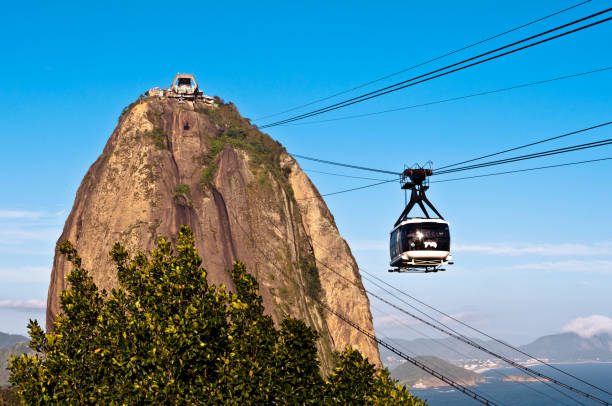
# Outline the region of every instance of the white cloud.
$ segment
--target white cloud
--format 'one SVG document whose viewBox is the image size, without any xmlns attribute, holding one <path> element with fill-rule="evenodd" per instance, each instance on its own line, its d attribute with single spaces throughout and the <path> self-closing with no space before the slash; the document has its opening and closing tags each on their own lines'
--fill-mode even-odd
<svg viewBox="0 0 612 406">
<path fill-rule="evenodd" d="M 612 273 L 612 261 L 608 260 L 586 260 L 582 261 L 578 260 L 569 260 L 567 261 L 549 261 L 515 265 L 504 267 L 501 269 L 510 270 L 539 270 L 546 271 L 550 270 L 559 271 L 586 271 Z"/>
<path fill-rule="evenodd" d="M 542 244 L 536 243 L 528 244 L 524 243 L 475 244 L 460 244 L 452 245 L 452 251 L 457 252 L 473 252 L 487 254 L 516 256 L 527 255 L 554 256 L 599 256 L 612 255 L 612 242 L 600 242 L 588 244 L 582 243 L 551 244 L 543 243 Z"/>
<path fill-rule="evenodd" d="M 374 323 L 376 328 L 383 328 L 404 327 L 407 325 L 415 324 L 414 319 L 409 319 L 396 315 L 390 314 L 384 316 L 374 317 Z"/>
<path fill-rule="evenodd" d="M 39 212 L 32 211 L 10 210 L 0 210 L 0 219 L 37 219 L 43 216 L 43 213 Z"/>
<path fill-rule="evenodd" d="M 602 315 L 593 315 L 586 317 L 580 317 L 571 321 L 562 328 L 562 332 L 572 332 L 577 334 L 584 338 L 588 338 L 594 335 L 604 333 L 612 334 L 612 319 Z"/>
<path fill-rule="evenodd" d="M 10 268 L 0 268 L 0 280 L 2 280 L 4 285 L 11 283 L 33 282 L 36 283 L 47 283 L 49 280 L 51 272 L 51 268 L 46 266 L 22 266 L 24 267 Z"/>
<path fill-rule="evenodd" d="M 41 229 L 32 230 L 12 229 L 0 229 L 0 243 L 11 243 L 20 244 L 26 241 L 40 241 L 55 242 L 61 234 L 61 229 L 57 228 L 45 228 Z"/>
<path fill-rule="evenodd" d="M 46 302 L 39 299 L 30 299 L 28 300 L 0 300 L 0 308 L 4 309 L 25 310 L 44 310 L 46 307 Z"/>
</svg>

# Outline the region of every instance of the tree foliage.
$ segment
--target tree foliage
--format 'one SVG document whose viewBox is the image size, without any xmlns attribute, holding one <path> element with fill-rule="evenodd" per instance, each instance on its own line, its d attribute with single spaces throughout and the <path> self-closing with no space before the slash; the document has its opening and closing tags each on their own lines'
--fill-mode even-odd
<svg viewBox="0 0 612 406">
<path fill-rule="evenodd" d="M 237 292 L 230 292 L 223 286 L 209 285 L 189 229 L 184 227 L 179 235 L 175 254 L 171 243 L 162 237 L 149 255 L 139 253 L 132 257 L 117 243 L 110 253 L 116 265 L 120 287 L 109 292 L 99 291 L 86 270 L 82 268 L 81 258 L 69 242 L 61 243 L 59 249 L 75 267 L 68 275 L 69 289 L 62 292 L 60 297 L 61 313 L 54 322 L 54 333 L 45 333 L 36 321 L 29 322 L 30 345 L 37 353 L 12 358 L 9 368 L 16 391 L 26 404 L 220 404 L 237 405 L 260 404 L 302 404 L 425 405 L 392 380 L 386 370 L 379 373 L 358 351 L 348 348 L 338 356 L 337 366 L 326 380 L 321 377 L 316 347 L 317 333 L 300 320 L 286 317 L 277 329 L 271 318 L 265 314 L 257 283 L 241 263 L 235 262 L 231 274 Z"/>
</svg>

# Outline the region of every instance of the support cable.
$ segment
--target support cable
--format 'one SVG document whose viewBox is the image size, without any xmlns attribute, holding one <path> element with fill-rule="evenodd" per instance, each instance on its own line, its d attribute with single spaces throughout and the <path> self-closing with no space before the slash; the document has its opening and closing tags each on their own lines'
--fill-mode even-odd
<svg viewBox="0 0 612 406">
<path fill-rule="evenodd" d="M 538 158 L 565 153 L 571 152 L 604 146 L 612 144 L 612 138 L 566 147 L 529 154 L 503 159 L 477 164 L 434 172 L 432 176 L 445 174 L 491 166 Z"/>
<path fill-rule="evenodd" d="M 433 376 L 448 384 L 459 391 L 485 405 L 497 405 L 497 404 L 478 394 L 466 387 L 459 384 L 436 371 L 414 358 L 409 356 L 393 346 L 378 338 L 376 336 L 333 309 L 322 302 L 319 302 L 325 309 L 364 335 L 402 358 Z"/>
<path fill-rule="evenodd" d="M 447 179 L 434 181 L 430 181 L 430 183 L 439 183 L 470 179 L 508 174 L 511 174 L 525 172 L 552 168 L 590 163 L 602 161 L 612 160 L 612 157 L 607 157 L 605 158 L 573 162 L 561 164 L 551 165 L 531 168 L 516 170 L 506 171 L 479 175 L 456 178 Z"/>
<path fill-rule="evenodd" d="M 476 42 L 470 44 L 444 54 L 419 63 L 398 71 L 356 86 L 352 88 L 301 105 L 276 113 L 254 119 L 253 121 L 257 121 L 273 117 L 302 108 L 339 96 L 387 79 L 408 71 L 462 51 L 473 47 L 510 33 L 570 10 L 590 2 L 593 0 L 587 0 L 550 14 L 529 22 Z"/>
<path fill-rule="evenodd" d="M 409 87 L 471 67 L 520 51 L 590 28 L 608 21 L 612 19 L 612 17 L 608 17 L 594 22 L 517 48 L 462 66 L 441 73 L 435 74 L 436 73 L 513 46 L 581 22 L 612 11 L 612 7 L 596 13 L 515 42 L 447 66 L 377 90 L 319 109 L 283 120 L 259 126 L 260 129 L 271 127 L 321 114 L 374 98 Z"/>
<path fill-rule="evenodd" d="M 539 377 L 538 381 L 544 384 L 561 395 L 571 400 L 578 405 L 584 406 L 584 404 L 580 402 L 573 397 L 557 388 Z M 545 397 L 555 402 L 559 402 L 559 400 L 554 398 L 546 392 L 543 392 L 523 382 L 518 381 L 516 383 Z M 433 340 L 433 338 L 413 328 L 407 323 L 400 320 L 400 324 L 421 336 Z M 467 354 L 461 353 L 453 348 L 441 342 L 436 342 L 441 346 L 465 358 L 469 357 Z M 386 341 L 407 352 L 407 348 L 387 337 L 383 336 Z M 493 367 L 491 371 L 503 378 L 509 376 Z M 481 388 L 481 392 L 488 397 L 501 404 L 501 402 L 493 397 L 488 393 L 484 392 Z M 425 344 L 430 351 L 432 351 L 432 355 L 436 353 L 434 349 L 433 351 L 429 345 Z M 378 311 L 382 314 L 384 313 L 371 304 L 371 308 Z M 456 376 L 449 374 L 453 379 L 458 380 Z M 565 406 L 569 406 L 568 404 L 561 402 Z M 413 355 L 418 356 L 415 352 L 412 352 Z"/>
<path fill-rule="evenodd" d="M 459 334 L 454 333 L 428 321 L 392 303 L 378 295 L 372 293 L 364 289 L 368 294 L 389 305 L 401 312 L 413 318 L 418 321 L 427 325 L 445 334 L 495 357 L 509 364 L 518 369 L 522 370 L 532 376 L 541 378 L 582 396 L 595 401 L 606 406 L 610 406 L 610 403 L 598 398 L 572 386 L 571 386 L 516 362 L 503 355 L 498 354 Z"/>
<path fill-rule="evenodd" d="M 492 153 L 467 160 L 444 166 L 436 169 L 439 171 L 448 168 L 494 156 L 513 151 L 529 147 L 535 145 L 566 137 L 584 132 L 598 128 L 607 126 L 612 124 L 612 120 L 586 128 L 566 133 L 561 135 L 540 140 L 508 149 L 493 153 Z"/>
<path fill-rule="evenodd" d="M 419 360 L 423 363 L 431 368 L 435 368 L 436 366 L 422 358 L 418 358 L 423 356 L 418 354 L 401 343 L 398 342 L 394 339 L 379 332 L 376 332 L 376 336 L 380 338 L 409 355 Z M 457 376 L 449 371 L 445 371 L 444 374 L 451 379 L 466 387 L 470 386 L 464 379 Z M 497 399 L 489 393 L 480 388 L 479 388 L 477 392 L 497 403 L 503 406 L 505 404 L 498 399 Z M 424 333 L 421 332 L 410 326 L 406 323 L 402 323 L 404 326 L 420 336 L 433 340 L 433 338 Z M 466 355 L 461 353 L 449 346 L 439 343 L 438 344 L 463 357 L 467 357 Z M 431 354 L 429 355 L 434 355 L 435 351 L 431 346 L 426 343 L 424 345 L 427 347 Z M 381 310 L 370 303 L 370 308 L 382 314 L 384 314 Z M 521 382 L 524 386 L 529 387 L 529 386 Z M 500 373 L 499 376 L 507 376 Z M 552 400 L 556 400 L 555 399 L 548 397 Z M 563 406 L 570 406 L 566 404 Z"/>
<path fill-rule="evenodd" d="M 327 172 L 315 170 L 303 168 L 302 170 L 305 172 L 312 173 L 316 173 L 329 175 L 334 176 L 349 178 L 366 180 L 381 181 L 388 181 L 389 179 L 372 178 L 366 177 L 353 176 L 344 174 L 340 174 Z"/>
<path fill-rule="evenodd" d="M 397 299 L 432 320 L 443 328 L 447 329 L 461 338 L 450 336 L 456 339 L 459 339 L 465 343 L 486 353 L 500 359 L 530 376 L 534 377 L 537 380 L 563 396 L 581 405 L 583 405 L 568 394 L 563 392 L 558 388 L 554 387 L 551 383 L 550 378 L 546 377 L 546 375 L 539 376 L 532 373 L 530 368 L 526 369 L 520 368 L 508 362 L 509 357 L 503 358 L 495 353 L 486 349 L 466 336 L 458 332 L 447 325 L 432 317 L 414 306 L 403 300 L 371 280 L 370 278 L 364 276 L 364 278 L 389 295 Z M 443 331 L 441 329 L 417 317 L 415 319 L 439 331 Z M 400 310 L 414 318 L 416 317 L 407 312 Z M 399 310 L 399 309 L 400 308 L 388 303 L 391 306 Z M 476 344 L 476 346 L 467 342 L 469 341 Z M 367 292 L 371 295 L 373 293 Z"/>
<path fill-rule="evenodd" d="M 325 160 L 320 159 L 296 154 L 290 154 L 294 157 L 297 157 L 303 159 L 321 163 L 332 165 L 345 167 L 362 170 L 374 172 L 390 174 L 400 176 L 402 172 L 397 172 L 385 170 L 354 165 Z"/>
<path fill-rule="evenodd" d="M 450 98 L 412 105 L 389 109 L 374 112 L 350 115 L 328 119 L 312 121 L 290 123 L 279 125 L 282 126 L 295 126 L 333 122 L 366 117 L 407 110 L 434 105 L 477 97 L 519 89 L 553 82 L 592 74 L 611 70 L 612 66 L 594 70 L 574 74 L 562 76 L 549 79 L 526 83 L 503 88 Z"/>
<path fill-rule="evenodd" d="M 322 194 L 320 194 L 313 196 L 299 199 L 295 199 L 300 201 L 305 200 L 310 200 L 326 196 L 328 196 L 340 194 L 353 191 L 364 189 L 389 183 L 393 182 L 397 182 L 400 180 L 398 179 L 390 179 L 392 180 L 388 180 L 375 183 L 366 185 L 364 186 L 347 189 L 334 192 Z"/>
<path fill-rule="evenodd" d="M 472 176 L 431 181 L 429 183 L 441 183 L 478 178 L 485 177 L 494 176 L 540 170 L 545 169 L 568 166 L 612 160 L 612 157 L 606 157 L 604 158 L 572 162 L 560 164 L 551 165 L 515 170 L 505 171 Z M 367 178 L 356 177 L 344 174 L 315 171 L 307 169 L 303 171 L 319 173 L 336 176 L 349 178 L 368 179 Z M 383 179 L 370 179 L 373 180 L 378 180 L 383 181 Z M 374 186 L 378 184 L 368 185 L 366 186 Z M 396 180 L 394 179 L 390 179 L 389 182 Z M 325 196 L 329 194 L 325 194 L 320 196 Z"/>
<path fill-rule="evenodd" d="M 463 326 L 488 338 L 506 347 L 532 359 L 561 373 L 591 387 L 609 395 L 612 396 L 611 392 L 588 382 L 568 372 L 534 356 L 520 349 L 494 337 L 481 330 L 474 327 L 456 318 L 451 315 L 436 308 L 430 305 L 386 282 L 377 276 L 361 268 L 360 269 L 361 271 L 401 294 L 447 318 L 456 322 Z M 416 307 L 407 303 L 404 300 L 398 299 L 402 302 L 408 305 L 431 319 L 444 326 L 452 331 L 455 331 Z"/>
</svg>

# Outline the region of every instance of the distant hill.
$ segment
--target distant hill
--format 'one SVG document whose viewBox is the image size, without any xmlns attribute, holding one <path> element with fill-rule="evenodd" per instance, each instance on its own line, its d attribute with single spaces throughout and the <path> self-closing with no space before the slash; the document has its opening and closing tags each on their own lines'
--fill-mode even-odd
<svg viewBox="0 0 612 406">
<path fill-rule="evenodd" d="M 401 348 L 405 348 L 410 350 L 410 352 L 418 356 L 425 356 L 434 355 L 442 359 L 456 361 L 462 361 L 492 358 L 482 352 L 466 344 L 449 337 L 450 338 L 432 339 L 417 339 L 413 340 L 397 339 L 393 338 L 392 342 Z M 494 341 L 486 340 L 481 340 L 474 338 L 469 338 L 482 346 L 498 353 L 514 358 L 516 355 L 514 354 L 504 346 Z M 383 364 L 391 369 L 403 363 L 403 360 L 390 351 L 381 346 L 380 351 L 381 360 Z"/>
<path fill-rule="evenodd" d="M 29 341 L 23 341 L 17 343 L 10 348 L 0 349 L 0 387 L 8 384 L 9 371 L 7 369 L 9 360 L 12 355 L 16 354 L 29 353 L 29 354 L 35 352 L 29 348 Z M 24 336 L 23 338 L 27 340 Z"/>
<path fill-rule="evenodd" d="M 574 333 L 562 333 L 560 334 L 550 335 L 538 338 L 534 342 L 520 347 L 524 351 L 542 358 L 546 358 L 552 361 L 565 362 L 594 361 L 612 361 L 612 336 L 606 333 L 594 335 L 588 338 L 582 337 Z"/>
<path fill-rule="evenodd" d="M 30 340 L 26 337 L 21 335 L 11 334 L 4 333 L 0 332 L 0 349 L 4 349 L 13 347 L 14 345 L 18 343 L 19 342 L 28 341 Z"/>
<path fill-rule="evenodd" d="M 426 372 L 410 363 L 406 362 L 391 370 L 392 377 L 398 380 L 400 384 L 408 386 L 410 388 L 420 389 L 441 386 L 447 386 L 447 384 L 432 376 Z M 468 370 L 454 365 L 442 359 L 432 356 L 415 357 L 416 359 L 440 373 L 447 376 L 452 376 L 455 380 L 460 382 L 464 385 L 471 386 L 481 382 L 485 382 L 485 378 L 477 373 Z"/>
<path fill-rule="evenodd" d="M 539 358 L 547 359 L 553 362 L 576 362 L 593 361 L 612 362 L 612 337 L 608 334 L 599 334 L 588 338 L 584 338 L 574 333 L 562 333 L 540 337 L 531 343 L 517 347 L 522 350 Z M 413 353 L 419 356 L 434 355 L 440 358 L 453 361 L 480 360 L 493 359 L 493 357 L 457 340 L 449 338 L 441 339 L 418 339 L 412 340 L 392 339 L 392 342 L 403 348 L 409 349 Z M 525 361 L 526 357 L 494 341 L 470 338 L 475 342 L 497 353 L 518 361 Z M 385 348 L 380 348 L 381 362 L 391 369 L 401 364 L 403 360 Z"/>
</svg>

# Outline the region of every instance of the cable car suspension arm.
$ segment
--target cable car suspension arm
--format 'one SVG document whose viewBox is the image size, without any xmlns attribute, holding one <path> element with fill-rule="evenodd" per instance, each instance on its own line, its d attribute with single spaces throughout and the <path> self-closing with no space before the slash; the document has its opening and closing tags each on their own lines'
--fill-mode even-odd
<svg viewBox="0 0 612 406">
<path fill-rule="evenodd" d="M 426 168 L 410 168 L 405 170 L 402 173 L 400 180 L 401 188 L 405 190 L 411 190 L 411 195 L 410 200 L 394 225 L 396 226 L 406 219 L 413 207 L 418 204 L 426 217 L 426 218 L 430 218 L 429 214 L 423 202 L 441 219 L 445 219 L 443 217 L 428 199 L 425 193 L 429 187 L 427 184 L 427 177 L 432 175 L 433 173 L 432 169 Z"/>
</svg>

